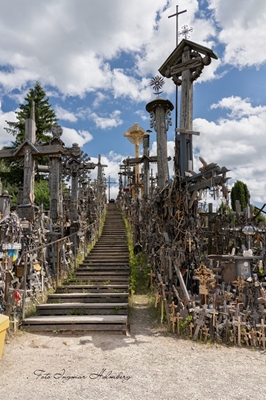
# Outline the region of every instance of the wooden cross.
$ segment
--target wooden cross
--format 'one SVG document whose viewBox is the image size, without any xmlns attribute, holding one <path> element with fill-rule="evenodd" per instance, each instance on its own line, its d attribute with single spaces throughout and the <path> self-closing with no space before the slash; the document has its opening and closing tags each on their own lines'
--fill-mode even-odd
<svg viewBox="0 0 266 400">
<path fill-rule="evenodd" d="M 177 319 L 177 317 L 176 316 L 171 314 L 170 316 L 170 320 L 172 324 L 172 332 L 175 333 L 175 326 Z"/>
<path fill-rule="evenodd" d="M 204 310 L 201 310 L 199 318 L 195 321 L 196 327 L 195 332 L 194 330 L 193 340 L 197 340 L 197 339 L 199 332 L 200 328 L 205 324 L 205 320 L 206 308 L 202 309 Z"/>
<path fill-rule="evenodd" d="M 237 327 L 238 331 L 238 345 L 241 346 L 241 326 L 245 326 L 246 324 L 245 322 L 241 322 L 241 318 L 242 317 L 238 316 L 238 319 L 234 321 L 233 320 L 233 325 Z"/>
<path fill-rule="evenodd" d="M 194 325 L 193 322 L 190 322 L 189 327 L 190 332 L 189 337 L 192 338 L 193 334 Z"/>
<path fill-rule="evenodd" d="M 149 271 L 151 272 L 146 275 L 150 276 L 150 288 L 151 288 L 155 287 L 153 285 L 153 277 L 157 276 L 155 274 L 155 272 L 154 274 L 152 270 Z"/>
<path fill-rule="evenodd" d="M 193 240 L 192 240 L 191 236 L 187 236 L 189 237 L 186 239 L 186 241 L 188 245 L 189 253 L 191 253 Z"/>
<path fill-rule="evenodd" d="M 209 327 L 208 329 L 207 325 L 204 325 L 202 328 L 203 336 L 204 334 L 204 338 L 205 344 L 207 340 L 210 335 L 209 332 Z"/>
<path fill-rule="evenodd" d="M 237 280 L 233 281 L 232 284 L 237 287 L 238 287 L 239 298 L 240 297 L 242 297 L 243 291 L 245 287 L 247 284 L 247 283 L 243 278 L 242 276 L 238 276 Z"/>
<path fill-rule="evenodd" d="M 248 347 L 249 345 L 249 341 L 250 337 L 246 331 L 246 329 L 243 329 L 242 331 L 242 335 L 245 342 Z"/>
<path fill-rule="evenodd" d="M 244 303 L 238 301 L 240 300 L 237 298 L 236 297 L 236 301 L 235 303 L 231 303 L 230 306 L 235 307 L 236 307 L 235 312 L 235 316 L 238 317 L 239 315 L 239 308 L 240 306 L 244 306 Z"/>
<path fill-rule="evenodd" d="M 158 304 L 161 299 L 162 296 L 161 295 L 159 292 L 156 292 L 155 295 L 155 308 L 157 308 Z"/>
<path fill-rule="evenodd" d="M 234 294 L 227 291 L 225 291 L 223 295 L 224 300 L 227 302 L 231 301 L 231 299 L 233 295 Z"/>
<path fill-rule="evenodd" d="M 264 303 L 264 307 L 266 304 L 266 294 L 264 289 L 262 288 L 260 288 L 261 297 L 258 298 L 258 302 L 259 301 Z"/>
<path fill-rule="evenodd" d="M 257 337 L 256 332 L 253 327 L 250 332 L 251 342 L 255 348 L 256 344 L 257 346 Z"/>
<path fill-rule="evenodd" d="M 214 328 L 216 325 L 216 315 L 220 314 L 219 313 L 217 310 L 213 309 L 213 311 L 209 313 L 212 314 L 212 324 Z"/>
<path fill-rule="evenodd" d="M 204 303 L 205 305 L 206 303 L 206 298 L 209 292 L 208 291 L 207 284 L 211 282 L 214 282 L 215 280 L 213 272 L 209 269 L 203 264 L 201 264 L 199 268 L 194 271 L 194 278 L 199 280 L 200 281 L 200 285 L 199 292 L 203 295 Z"/>
<path fill-rule="evenodd" d="M 176 316 L 177 316 L 177 331 L 178 337 L 180 334 L 180 322 L 183 318 L 182 316 L 181 318 L 179 311 Z"/>
<path fill-rule="evenodd" d="M 263 348 L 265 351 L 265 344 L 266 340 L 265 333 L 265 327 L 266 327 L 264 323 L 264 319 L 262 317 L 261 322 L 261 324 L 256 324 L 256 327 L 260 327 L 261 329 L 261 333 L 260 342 L 264 343 L 263 344 Z"/>
</svg>

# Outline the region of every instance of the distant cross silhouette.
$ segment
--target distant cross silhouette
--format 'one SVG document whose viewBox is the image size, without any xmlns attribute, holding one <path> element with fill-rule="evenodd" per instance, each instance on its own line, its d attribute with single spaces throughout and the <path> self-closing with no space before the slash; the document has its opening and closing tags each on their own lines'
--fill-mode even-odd
<svg viewBox="0 0 266 400">
<path fill-rule="evenodd" d="M 179 37 L 178 30 L 178 15 L 184 13 L 188 11 L 186 10 L 185 10 L 178 12 L 178 5 L 176 5 L 176 13 L 169 16 L 167 17 L 170 18 L 176 16 L 176 47 L 178 44 L 178 35 Z"/>
<path fill-rule="evenodd" d="M 189 33 L 192 32 L 193 32 L 194 28 L 192 27 L 187 26 L 189 25 L 184 25 L 181 27 L 181 31 L 178 32 L 178 36 L 182 36 L 181 35 L 186 39 L 190 38 Z"/>
<path fill-rule="evenodd" d="M 169 18 L 176 17 L 176 48 L 178 45 L 178 16 L 183 13 L 187 12 L 187 10 L 183 10 L 179 12 L 178 9 L 178 5 L 176 5 L 176 13 L 169 16 L 167 17 Z M 178 126 L 178 87 L 176 84 L 176 99 L 175 116 L 175 133 Z"/>
</svg>

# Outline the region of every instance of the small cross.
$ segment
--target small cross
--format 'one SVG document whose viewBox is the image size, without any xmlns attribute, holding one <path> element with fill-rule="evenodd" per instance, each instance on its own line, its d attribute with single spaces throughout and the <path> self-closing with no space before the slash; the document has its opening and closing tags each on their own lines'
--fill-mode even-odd
<svg viewBox="0 0 266 400">
<path fill-rule="evenodd" d="M 241 297 L 245 286 L 247 285 L 247 283 L 243 278 L 242 276 L 238 276 L 237 280 L 233 281 L 232 283 L 233 285 L 238 287 L 239 296 Z"/>
<path fill-rule="evenodd" d="M 256 332 L 253 327 L 250 332 L 251 341 L 254 347 L 255 346 L 256 346 L 257 339 Z"/>
<path fill-rule="evenodd" d="M 177 333 L 179 337 L 180 333 L 180 322 L 183 318 L 182 316 L 181 318 L 179 311 L 177 314 Z"/>
<path fill-rule="evenodd" d="M 265 351 L 265 340 L 266 342 L 265 333 L 265 327 L 266 327 L 264 323 L 264 319 L 262 317 L 261 322 L 261 324 L 256 324 L 256 327 L 260 327 L 261 329 L 260 342 L 264 343 L 263 344 L 263 348 Z"/>
<path fill-rule="evenodd" d="M 249 346 L 249 339 L 250 337 L 247 333 L 245 329 L 242 331 L 242 335 L 247 346 Z"/>
<path fill-rule="evenodd" d="M 190 334 L 189 335 L 191 339 L 193 335 L 193 330 L 194 326 L 193 322 L 190 322 L 189 326 L 190 332 Z"/>
<path fill-rule="evenodd" d="M 217 315 L 220 313 L 216 311 L 218 310 L 213 309 L 213 311 L 209 313 L 212 314 L 212 324 L 214 328 L 216 325 L 216 315 Z"/>
<path fill-rule="evenodd" d="M 155 277 L 155 275 L 151 269 L 149 274 L 148 272 L 148 276 L 150 276 L 150 288 L 151 288 L 155 287 L 153 285 L 153 277 Z"/>
<path fill-rule="evenodd" d="M 238 332 L 238 345 L 241 346 L 241 326 L 247 325 L 244 323 L 246 322 L 241 322 L 241 318 L 239 315 L 237 321 L 234 321 L 233 324 L 235 326 L 237 326 Z"/>
<path fill-rule="evenodd" d="M 177 320 L 177 317 L 173 314 L 171 314 L 170 319 L 172 323 L 172 332 L 175 333 L 175 324 Z"/>
<path fill-rule="evenodd" d="M 262 301 L 264 304 L 265 307 L 266 303 L 266 294 L 263 288 L 260 289 L 261 297 L 257 299 L 259 300 L 257 301 Z"/>
<path fill-rule="evenodd" d="M 155 307 L 156 309 L 161 298 L 161 294 L 157 292 L 155 294 Z"/>
<path fill-rule="evenodd" d="M 202 329 L 202 330 L 204 337 L 204 338 L 205 343 L 210 335 L 209 333 L 209 329 L 205 324 Z"/>
</svg>

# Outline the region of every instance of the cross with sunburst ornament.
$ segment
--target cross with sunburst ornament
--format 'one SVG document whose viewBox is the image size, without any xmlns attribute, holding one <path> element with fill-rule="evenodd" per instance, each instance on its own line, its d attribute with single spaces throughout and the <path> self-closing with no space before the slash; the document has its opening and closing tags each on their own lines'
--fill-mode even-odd
<svg viewBox="0 0 266 400">
<path fill-rule="evenodd" d="M 189 25 L 184 25 L 180 28 L 182 29 L 178 32 L 178 36 L 183 36 L 185 40 L 190 38 L 189 33 L 193 32 L 194 28 L 192 27 L 187 26 Z"/>
<path fill-rule="evenodd" d="M 153 89 L 156 95 L 159 96 L 162 92 L 160 90 L 164 84 L 165 83 L 163 78 L 158 75 L 157 75 L 151 79 L 149 85 L 152 86 Z"/>
</svg>

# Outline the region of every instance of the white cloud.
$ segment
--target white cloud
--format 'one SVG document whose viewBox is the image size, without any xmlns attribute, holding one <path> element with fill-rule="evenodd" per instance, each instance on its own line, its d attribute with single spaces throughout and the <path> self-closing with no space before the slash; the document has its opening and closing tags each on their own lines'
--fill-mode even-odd
<svg viewBox="0 0 266 400">
<path fill-rule="evenodd" d="M 107 129 L 111 128 L 116 127 L 122 124 L 123 122 L 120 117 L 121 113 L 119 110 L 115 110 L 115 111 L 111 113 L 109 117 L 101 117 L 95 113 L 91 113 L 89 117 L 94 121 L 97 127 L 103 129 Z"/>
<path fill-rule="evenodd" d="M 224 62 L 229 63 L 238 67 L 253 66 L 258 66 L 266 61 L 266 57 L 265 52 L 259 50 L 264 48 L 266 39 L 266 31 L 264 27 L 266 23 L 266 1 L 248 0 L 235 1 L 232 6 L 232 0 L 209 0 L 209 8 L 213 10 L 216 20 L 221 29 L 217 37 L 225 45 Z"/>
<path fill-rule="evenodd" d="M 101 92 L 97 92 L 95 96 L 95 99 L 93 103 L 92 104 L 94 108 L 98 108 L 103 102 L 103 101 L 107 99 L 107 96 Z"/>
<path fill-rule="evenodd" d="M 17 120 L 15 112 L 8 112 L 6 113 L 2 112 L 1 107 L 0 108 L 0 148 L 2 148 L 4 146 L 10 146 L 11 144 L 15 139 L 15 137 L 8 133 L 7 132 L 4 128 L 4 127 L 8 127 L 6 121 L 14 122 Z"/>
<path fill-rule="evenodd" d="M 80 147 L 84 146 L 86 143 L 90 142 L 93 138 L 93 136 L 87 131 L 81 130 L 77 130 L 65 127 L 61 127 L 63 128 L 63 133 L 61 138 L 67 147 L 71 147 L 73 143 L 77 143 Z"/>
<path fill-rule="evenodd" d="M 134 112 L 136 113 L 135 114 L 139 116 L 143 121 L 145 121 L 149 120 L 149 116 L 147 112 L 145 112 L 142 110 L 138 110 Z"/>
<path fill-rule="evenodd" d="M 265 132 L 266 116 L 266 107 L 253 107 L 251 103 L 246 99 L 231 97 L 222 99 L 219 103 L 212 105 L 212 108 L 222 107 L 230 110 L 228 117 L 219 120 L 215 122 L 204 119 L 198 118 L 194 120 L 194 130 L 200 131 L 200 136 L 194 138 L 194 147 L 196 150 L 196 158 L 200 155 L 208 162 L 215 162 L 221 166 L 225 166 L 232 171 L 227 174 L 235 180 L 238 179 L 246 182 L 250 190 L 253 201 L 262 202 L 262 198 L 265 193 L 265 175 L 264 171 L 266 148 Z M 196 166 L 200 165 L 196 159 Z M 238 119 L 231 119 L 235 117 Z"/>
<path fill-rule="evenodd" d="M 74 113 L 67 110 L 66 110 L 58 105 L 56 105 L 55 108 L 55 112 L 58 119 L 71 122 L 76 122 L 77 120 L 77 118 L 75 114 Z"/>
</svg>

